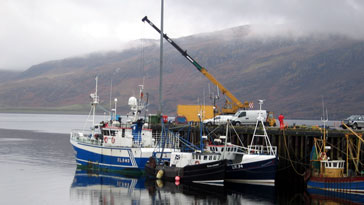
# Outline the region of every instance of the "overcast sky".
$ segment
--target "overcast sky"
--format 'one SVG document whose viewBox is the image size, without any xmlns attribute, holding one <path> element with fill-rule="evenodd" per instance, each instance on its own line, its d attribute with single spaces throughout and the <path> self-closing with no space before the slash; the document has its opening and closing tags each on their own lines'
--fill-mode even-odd
<svg viewBox="0 0 364 205">
<path fill-rule="evenodd" d="M 98 51 L 119 50 L 127 41 L 143 38 L 159 38 L 158 34 L 149 26 L 140 21 L 146 15 L 160 28 L 160 10 L 161 0 L 0 0 L 0 47 L 1 51 L 0 60 L 0 69 L 24 70 L 35 64 L 46 61 L 60 59 Z M 346 35 L 356 38 L 364 38 L 364 0 L 164 0 L 164 30 L 172 38 L 212 31 L 242 25 L 255 25 L 256 32 L 264 35 L 277 34 L 276 27 L 288 29 L 295 35 L 303 35 L 315 33 L 330 33 Z"/>
</svg>

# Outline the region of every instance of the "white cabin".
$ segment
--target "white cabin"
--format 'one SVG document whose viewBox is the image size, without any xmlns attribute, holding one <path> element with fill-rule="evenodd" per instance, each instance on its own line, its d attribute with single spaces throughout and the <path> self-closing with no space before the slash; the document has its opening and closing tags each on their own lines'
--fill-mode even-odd
<svg viewBox="0 0 364 205">
<path fill-rule="evenodd" d="M 184 167 L 188 165 L 194 165 L 199 164 L 208 163 L 216 161 L 221 160 L 223 159 L 221 154 L 219 153 L 210 153 L 190 152 L 172 152 L 171 155 L 170 166 L 180 167 Z"/>
</svg>

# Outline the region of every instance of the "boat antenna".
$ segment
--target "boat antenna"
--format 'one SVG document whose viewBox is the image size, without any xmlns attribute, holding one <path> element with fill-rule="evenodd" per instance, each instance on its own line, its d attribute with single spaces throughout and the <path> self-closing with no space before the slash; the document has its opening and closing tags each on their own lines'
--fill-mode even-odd
<svg viewBox="0 0 364 205">
<path fill-rule="evenodd" d="M 112 110 L 112 94 L 113 80 L 112 76 L 111 76 L 110 91 L 110 110 Z M 110 112 L 110 116 L 111 114 L 110 118 L 112 119 L 112 112 Z"/>
<path fill-rule="evenodd" d="M 214 93 L 216 92 L 212 92 L 212 94 L 210 94 L 210 84 L 207 85 L 209 85 L 208 89 L 209 87 L 209 92 L 210 98 L 213 102 L 213 116 L 214 122 L 213 122 L 215 125 L 215 117 L 217 112 L 216 101 L 219 100 L 220 96 L 219 98 L 219 90 L 218 85 L 216 86 L 217 90 L 217 94 Z"/>
<path fill-rule="evenodd" d="M 149 94 L 147 91 L 146 96 L 145 104 L 144 115 L 144 120 L 148 119 L 147 118 L 147 114 L 149 103 Z"/>
<path fill-rule="evenodd" d="M 219 99 L 220 97 L 219 92 L 219 88 L 217 84 L 217 97 L 215 98 Z"/>
<path fill-rule="evenodd" d="M 203 126 L 202 119 L 201 110 L 200 108 L 200 113 L 198 113 L 198 117 L 200 122 L 200 127 L 199 125 L 200 131 L 200 148 L 202 154 L 204 146 L 203 143 L 203 139 L 204 141 L 202 134 L 203 136 Z"/>
</svg>

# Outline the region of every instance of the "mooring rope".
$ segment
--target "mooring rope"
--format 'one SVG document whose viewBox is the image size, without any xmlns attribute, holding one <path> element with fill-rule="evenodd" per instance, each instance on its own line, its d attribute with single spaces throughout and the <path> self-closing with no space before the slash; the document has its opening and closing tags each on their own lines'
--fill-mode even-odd
<svg viewBox="0 0 364 205">
<path fill-rule="evenodd" d="M 286 138 L 284 130 L 282 131 L 283 133 L 284 142 L 286 150 L 288 157 L 289 160 L 293 169 L 296 173 L 297 174 L 300 176 L 305 176 L 305 171 L 304 173 L 300 173 L 296 170 L 295 166 L 294 166 L 290 156 L 286 140 Z"/>
</svg>

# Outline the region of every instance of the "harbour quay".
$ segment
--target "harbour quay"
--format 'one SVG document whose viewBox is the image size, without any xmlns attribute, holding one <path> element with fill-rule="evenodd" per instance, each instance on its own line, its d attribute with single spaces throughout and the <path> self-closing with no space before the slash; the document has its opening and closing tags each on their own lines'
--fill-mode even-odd
<svg viewBox="0 0 364 205">
<path fill-rule="evenodd" d="M 314 138 L 321 138 L 324 133 L 324 128 L 316 126 L 289 126 L 282 130 L 278 127 L 265 127 L 272 146 L 277 146 L 279 161 L 277 169 L 276 186 L 285 185 L 286 181 L 292 184 L 304 184 L 304 180 L 306 172 L 310 167 L 310 155 L 313 149 L 314 143 Z M 331 159 L 347 159 L 345 152 L 339 150 L 347 150 L 347 139 L 350 144 L 356 147 L 361 145 L 361 141 L 351 132 L 345 129 L 325 129 L 327 139 L 326 146 L 330 147 L 327 156 Z M 226 134 L 226 125 L 214 126 L 205 126 L 201 129 L 199 125 L 192 126 L 167 124 L 165 128 L 174 132 L 178 132 L 181 137 L 195 144 L 199 144 L 201 132 L 205 135 L 210 143 L 221 136 Z M 235 126 L 230 128 L 228 140 L 229 143 L 239 145 L 249 145 L 254 133 L 254 126 Z M 154 135 L 160 135 L 161 129 L 161 125 L 155 124 L 149 126 L 153 131 Z M 354 159 L 349 157 L 349 169 L 355 170 L 354 163 L 358 162 Z M 364 158 L 364 147 L 361 146 L 359 154 L 354 157 L 360 159 Z M 361 138 L 364 132 L 363 130 L 354 130 Z M 364 167 L 359 164 L 358 167 L 361 172 L 364 172 Z"/>
</svg>

